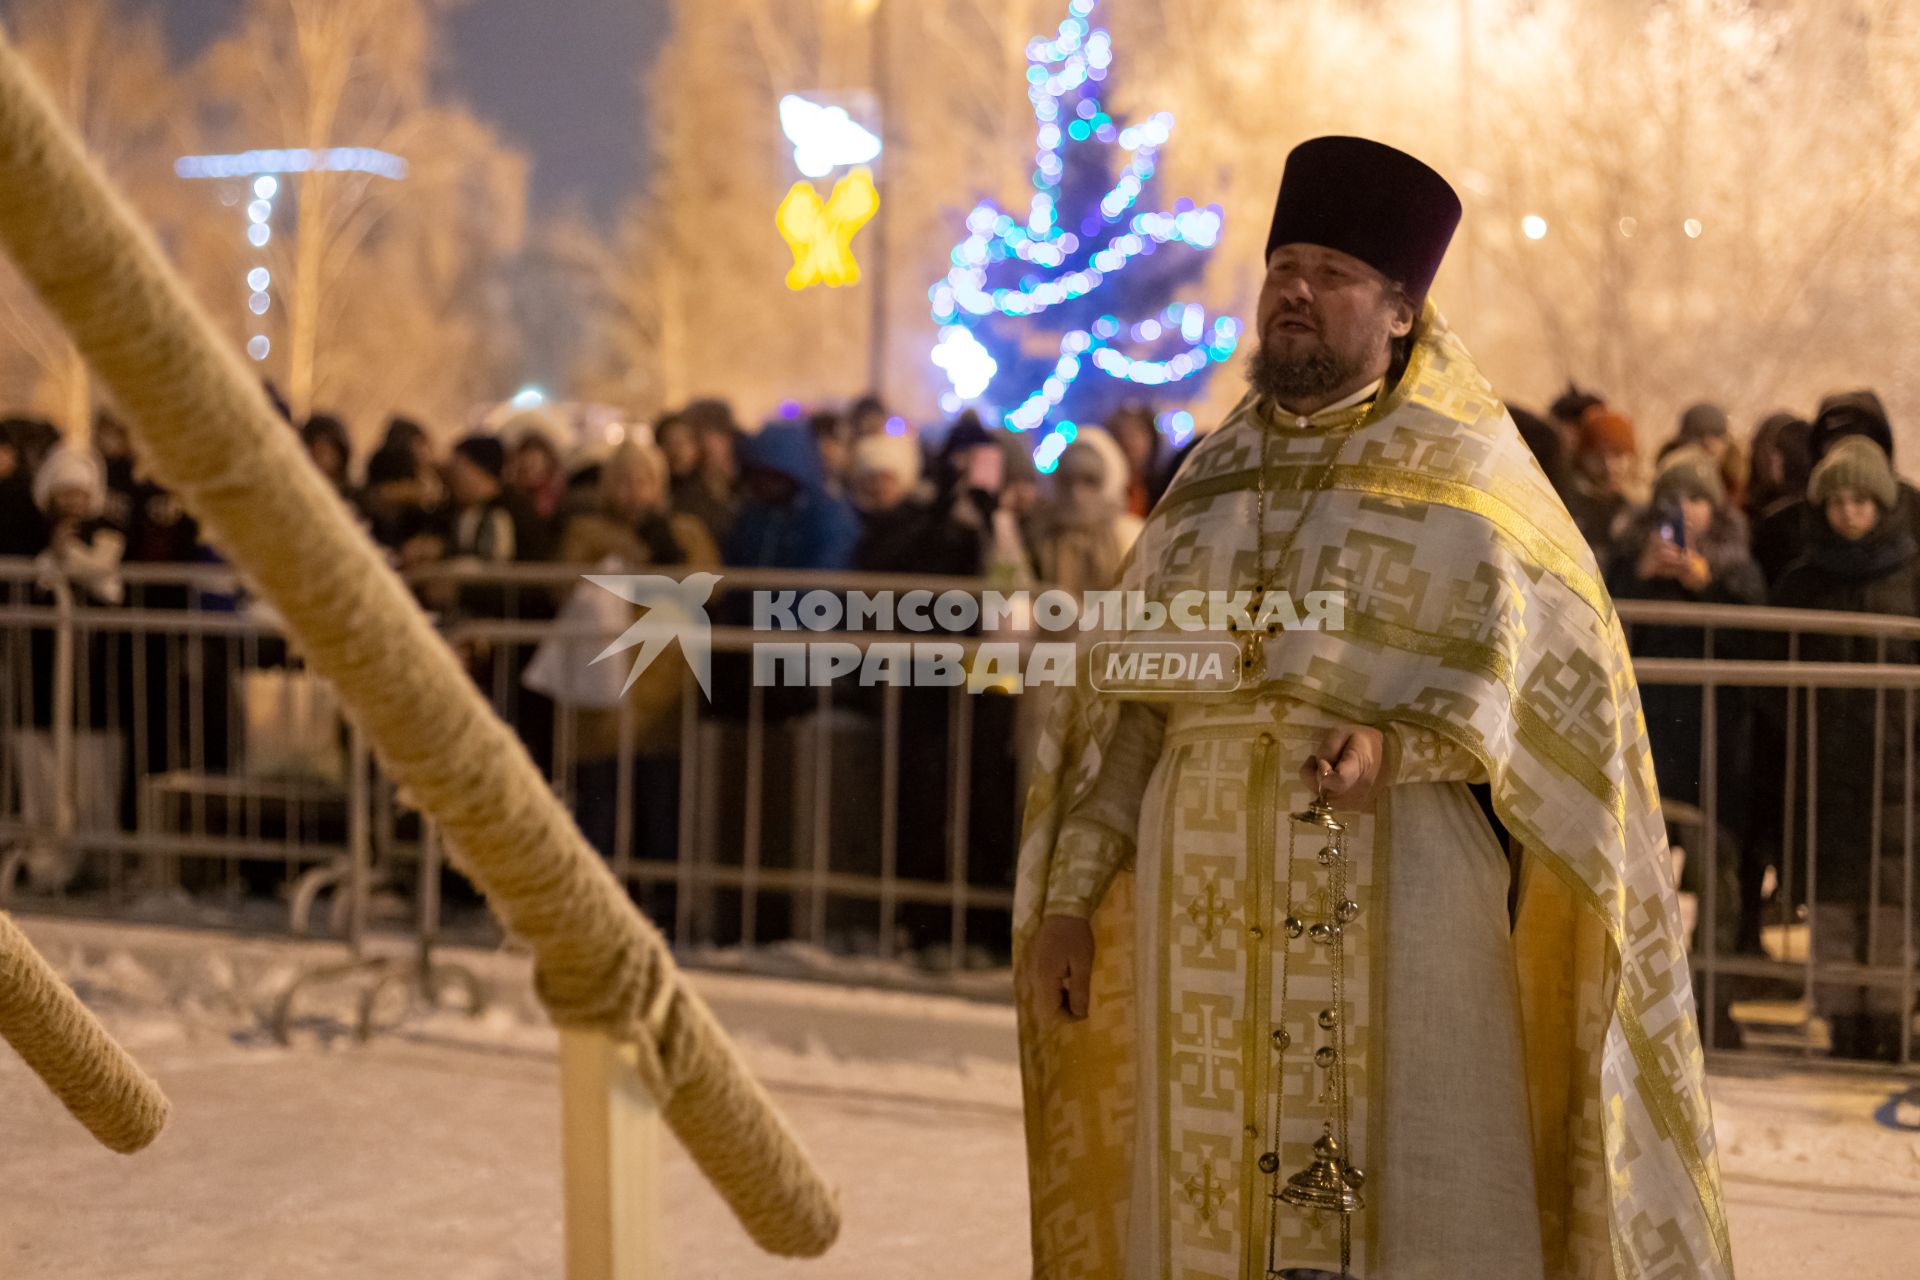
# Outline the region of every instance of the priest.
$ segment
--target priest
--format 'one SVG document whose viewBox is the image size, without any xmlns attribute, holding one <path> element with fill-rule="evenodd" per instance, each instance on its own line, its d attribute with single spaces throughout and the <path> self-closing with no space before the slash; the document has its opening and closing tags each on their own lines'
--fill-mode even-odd
<svg viewBox="0 0 1920 1280">
<path fill-rule="evenodd" d="M 1248 395 L 1190 457 L 1129 556 L 1121 587 L 1163 604 L 1196 590 L 1251 605 L 1226 611 L 1236 679 L 1204 686 L 1080 679 L 1049 717 L 1024 815 L 1015 929 L 1036 1278 L 1231 1280 L 1348 1275 L 1386 1280 L 1725 1277 L 1732 1274 L 1691 986 L 1643 718 L 1619 623 L 1589 551 L 1500 402 L 1427 296 L 1462 211 L 1446 180 L 1415 158 L 1367 139 L 1326 136 L 1289 155 L 1268 240 Z M 1290 628 L 1308 591 L 1338 596 L 1325 625 Z"/>
</svg>

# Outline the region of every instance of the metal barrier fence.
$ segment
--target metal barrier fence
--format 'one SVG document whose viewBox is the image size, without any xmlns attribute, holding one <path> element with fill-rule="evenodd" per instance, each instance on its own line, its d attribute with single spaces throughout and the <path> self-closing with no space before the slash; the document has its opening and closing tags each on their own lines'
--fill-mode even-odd
<svg viewBox="0 0 1920 1280">
<path fill-rule="evenodd" d="M 712 699 L 702 697 L 688 663 L 663 661 L 615 699 L 528 677 L 545 645 L 566 656 L 547 670 L 588 671 L 608 626 L 581 616 L 577 565 L 426 569 L 410 579 L 480 683 L 638 900 L 682 948 L 799 941 L 843 955 L 910 960 L 949 974 L 1006 963 L 1023 759 L 1038 710 L 1019 697 L 840 681 L 810 689 L 766 688 L 748 678 L 752 631 L 728 593 L 714 600 Z M 120 600 L 102 601 L 84 581 L 46 580 L 29 561 L 0 562 L 0 894 L 112 914 L 153 910 L 156 893 L 216 924 L 306 930 L 324 900 L 330 929 L 357 947 L 370 928 L 398 923 L 429 945 L 444 927 L 492 929 L 461 881 L 446 881 L 435 836 L 382 776 L 328 694 L 223 566 L 124 565 Z M 1824 1022 L 1838 1047 L 1912 1063 L 1916 980 L 1913 758 L 1920 619 L 1622 601 L 1675 840 L 1688 854 L 1683 881 L 1699 904 L 1693 954 L 1708 1049 L 1779 1039 L 1812 1054 Z M 980 580 L 730 570 L 724 589 L 983 591 Z M 860 631 L 829 637 L 862 646 L 902 636 Z"/>
<path fill-rule="evenodd" d="M 618 876 L 681 947 L 800 940 L 832 952 L 886 958 L 910 956 L 935 969 L 987 968 L 1007 963 L 1017 822 L 1016 699 L 951 688 L 759 688 L 746 678 L 752 628 L 729 624 L 731 593 L 713 602 L 714 700 L 707 702 L 677 654 L 651 667 L 630 696 L 583 701 L 530 687 L 528 672 L 544 644 L 569 646 L 561 670 L 582 672 L 606 641 L 606 623 L 568 619 L 567 600 L 581 588 L 579 567 L 555 564 L 424 569 L 409 578 L 502 717 L 514 727 Z M 492 928 L 460 881 L 440 882 L 441 852 L 428 829 L 382 776 L 324 686 L 282 641 L 270 613 L 250 607 L 232 572 L 220 566 L 124 565 L 119 602 L 92 599 L 83 583 L 43 579 L 31 562 L 0 560 L 0 894 L 105 913 L 190 911 L 211 923 L 272 928 L 283 905 L 287 927 L 305 933 L 317 904 L 331 899 L 330 927 L 356 946 L 376 916 L 411 897 L 410 925 L 431 940 L 443 927 Z M 977 580 L 733 570 L 726 589 L 981 591 Z M 902 636 L 875 632 L 819 637 L 866 645 Z M 970 653 L 979 640 L 946 636 Z"/>
<path fill-rule="evenodd" d="M 1766 1027 L 1737 1028 L 1733 1013 L 1737 999 L 1783 1008 L 1806 1032 L 1787 1038 L 1805 1055 L 1824 1046 L 1813 1030 L 1823 1025 L 1836 1056 L 1914 1064 L 1916 990 L 1915 791 L 1916 691 L 1920 689 L 1920 620 L 1881 615 L 1668 602 L 1619 601 L 1659 763 L 1663 745 L 1672 759 L 1697 749 L 1696 803 L 1675 800 L 1669 778 L 1661 781 L 1669 825 L 1699 864 L 1691 877 L 1701 912 L 1692 952 L 1706 1048 L 1721 1049 L 1730 1031 L 1764 1044 Z M 1772 901 L 1756 912 L 1759 895 Z"/>
</svg>

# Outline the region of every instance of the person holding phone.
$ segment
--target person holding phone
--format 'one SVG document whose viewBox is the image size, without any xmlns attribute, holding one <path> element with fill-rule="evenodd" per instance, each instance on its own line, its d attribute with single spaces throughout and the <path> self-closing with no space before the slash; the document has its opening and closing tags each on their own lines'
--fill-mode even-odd
<svg viewBox="0 0 1920 1280">
<path fill-rule="evenodd" d="M 1765 598 L 1765 579 L 1751 555 L 1747 521 L 1728 498 L 1718 461 L 1704 448 L 1689 444 L 1666 453 L 1656 474 L 1652 501 L 1627 519 L 1606 581 L 1615 600 L 1659 600 L 1725 604 L 1758 604 Z M 1714 864 L 1720 879 L 1717 944 L 1724 954 L 1755 947 L 1764 871 L 1751 838 L 1756 814 L 1745 785 L 1750 765 L 1752 699 L 1748 690 L 1722 689 L 1715 703 L 1718 751 L 1719 852 Z M 1697 806 L 1703 804 L 1702 728 L 1705 702 L 1698 687 L 1648 684 L 1640 693 L 1662 800 Z M 1723 629 L 1715 634 L 1710 655 L 1706 633 L 1698 626 L 1635 625 L 1629 647 L 1634 658 L 1750 658 L 1749 638 Z M 1704 897 L 1705 858 L 1698 832 L 1675 831 L 1669 834 L 1688 846 L 1681 886 Z M 1736 1045 L 1740 1033 L 1724 1007 L 1716 1011 L 1715 1045 Z M 1718 991 L 1723 1007 L 1734 992 L 1735 984 L 1722 982 Z"/>
<path fill-rule="evenodd" d="M 1609 588 L 1618 599 L 1685 599 L 1731 603 L 1756 603 L 1765 591 L 1749 551 L 1745 519 L 1729 501 L 1716 461 L 1703 449 L 1685 445 L 1666 455 L 1656 476 L 1652 501 L 1627 521 L 1607 577 Z"/>
</svg>

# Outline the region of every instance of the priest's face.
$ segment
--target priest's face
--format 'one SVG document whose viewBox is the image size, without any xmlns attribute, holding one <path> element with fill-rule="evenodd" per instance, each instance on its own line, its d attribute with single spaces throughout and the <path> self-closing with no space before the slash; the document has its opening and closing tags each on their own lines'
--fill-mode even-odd
<svg viewBox="0 0 1920 1280">
<path fill-rule="evenodd" d="M 1255 390 L 1294 410 L 1306 413 L 1351 394 L 1387 373 L 1393 340 L 1412 331 L 1413 307 L 1402 291 L 1371 266 L 1343 252 L 1312 244 L 1278 245 L 1271 256 L 1258 307 L 1259 344 L 1248 373 Z"/>
</svg>

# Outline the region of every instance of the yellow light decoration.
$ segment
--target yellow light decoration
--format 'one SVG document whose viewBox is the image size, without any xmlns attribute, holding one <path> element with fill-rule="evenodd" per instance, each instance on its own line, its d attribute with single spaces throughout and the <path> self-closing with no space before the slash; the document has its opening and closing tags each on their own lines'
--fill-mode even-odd
<svg viewBox="0 0 1920 1280">
<path fill-rule="evenodd" d="M 861 272 L 850 247 L 853 236 L 878 212 L 879 197 L 870 169 L 864 166 L 853 169 L 835 185 L 830 196 L 824 203 L 810 181 L 797 181 L 778 207 L 775 224 L 794 254 L 794 264 L 786 276 L 787 287 L 798 292 L 819 283 L 834 288 L 858 283 Z"/>
</svg>

